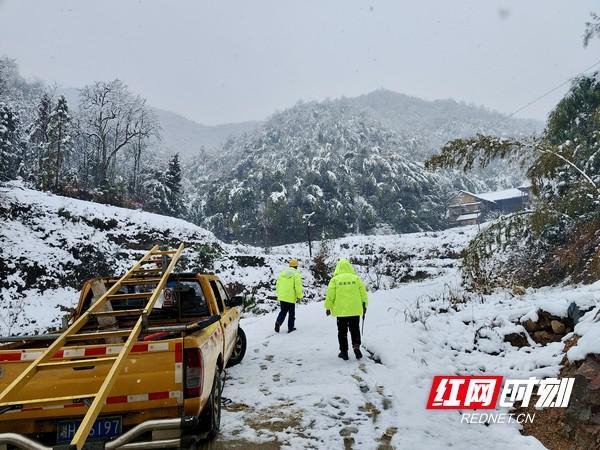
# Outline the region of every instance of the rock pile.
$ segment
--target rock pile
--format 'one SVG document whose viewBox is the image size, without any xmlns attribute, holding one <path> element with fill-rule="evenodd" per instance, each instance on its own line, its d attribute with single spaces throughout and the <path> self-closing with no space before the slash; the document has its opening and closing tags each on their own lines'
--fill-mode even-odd
<svg viewBox="0 0 600 450">
<path fill-rule="evenodd" d="M 526 320 L 522 324 L 533 340 L 537 343 L 545 345 L 551 342 L 558 342 L 568 333 L 572 331 L 573 327 L 573 323 L 569 318 L 559 317 L 551 314 L 541 310 L 537 312 L 538 320 L 534 321 L 530 319 Z"/>
</svg>

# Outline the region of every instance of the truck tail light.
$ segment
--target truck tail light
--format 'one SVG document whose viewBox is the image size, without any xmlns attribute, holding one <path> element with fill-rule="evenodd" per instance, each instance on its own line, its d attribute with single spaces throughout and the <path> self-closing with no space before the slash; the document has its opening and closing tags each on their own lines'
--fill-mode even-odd
<svg viewBox="0 0 600 450">
<path fill-rule="evenodd" d="M 202 365 L 202 355 L 200 349 L 184 349 L 185 373 L 184 398 L 191 398 L 200 396 L 202 389 L 203 368 Z"/>
</svg>

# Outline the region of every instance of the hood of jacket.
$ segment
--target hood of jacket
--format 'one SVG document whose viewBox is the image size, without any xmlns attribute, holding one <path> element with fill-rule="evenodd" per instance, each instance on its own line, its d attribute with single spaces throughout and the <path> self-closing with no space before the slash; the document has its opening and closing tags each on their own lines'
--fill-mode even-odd
<svg viewBox="0 0 600 450">
<path fill-rule="evenodd" d="M 294 277 L 294 276 L 296 273 L 296 269 L 291 267 L 286 268 L 288 269 L 283 270 L 282 275 L 287 278 L 289 278 Z"/>
<path fill-rule="evenodd" d="M 343 258 L 338 261 L 338 262 L 335 269 L 334 276 L 345 273 L 355 274 L 355 270 L 351 264 L 347 259 Z"/>
</svg>

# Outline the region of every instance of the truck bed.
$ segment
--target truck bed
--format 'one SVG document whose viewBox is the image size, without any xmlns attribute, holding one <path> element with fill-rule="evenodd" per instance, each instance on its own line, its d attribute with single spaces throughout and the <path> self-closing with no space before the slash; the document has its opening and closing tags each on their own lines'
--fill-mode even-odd
<svg viewBox="0 0 600 450">
<path fill-rule="evenodd" d="M 184 274 L 164 275 L 160 282 L 162 287 L 149 293 L 149 278 L 125 278 L 127 285 L 122 287 L 113 279 L 96 279 L 86 282 L 70 327 L 65 332 L 41 336 L 0 338 L 0 380 L 3 401 L 0 410 L 0 444 L 11 444 L 21 448 L 45 450 L 77 441 L 77 448 L 87 447 L 87 439 L 104 441 L 107 448 L 159 448 L 162 443 L 177 446 L 197 440 L 204 433 L 213 437 L 221 419 L 212 415 L 220 410 L 220 394 L 226 366 L 237 338 L 240 312 L 226 304 L 228 297 L 216 275 Z M 150 304 L 159 296 L 158 306 L 146 315 L 139 315 L 150 295 Z M 103 300 L 97 300 L 98 295 L 115 298 L 105 311 L 97 309 Z M 111 321 L 99 320 L 104 317 L 115 317 Z M 92 292 L 101 284 L 101 293 Z"/>
</svg>

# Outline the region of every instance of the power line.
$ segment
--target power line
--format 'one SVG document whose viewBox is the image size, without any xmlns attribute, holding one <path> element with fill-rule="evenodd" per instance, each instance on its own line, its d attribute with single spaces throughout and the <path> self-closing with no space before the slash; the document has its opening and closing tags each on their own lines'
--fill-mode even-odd
<svg viewBox="0 0 600 450">
<path fill-rule="evenodd" d="M 599 60 L 587 68 L 559 84 L 533 100 L 508 115 L 509 118 L 522 111 L 532 105 L 536 103 L 540 100 L 569 83 L 575 78 L 581 75 L 590 70 L 596 66 L 600 64 L 600 60 Z"/>
</svg>

